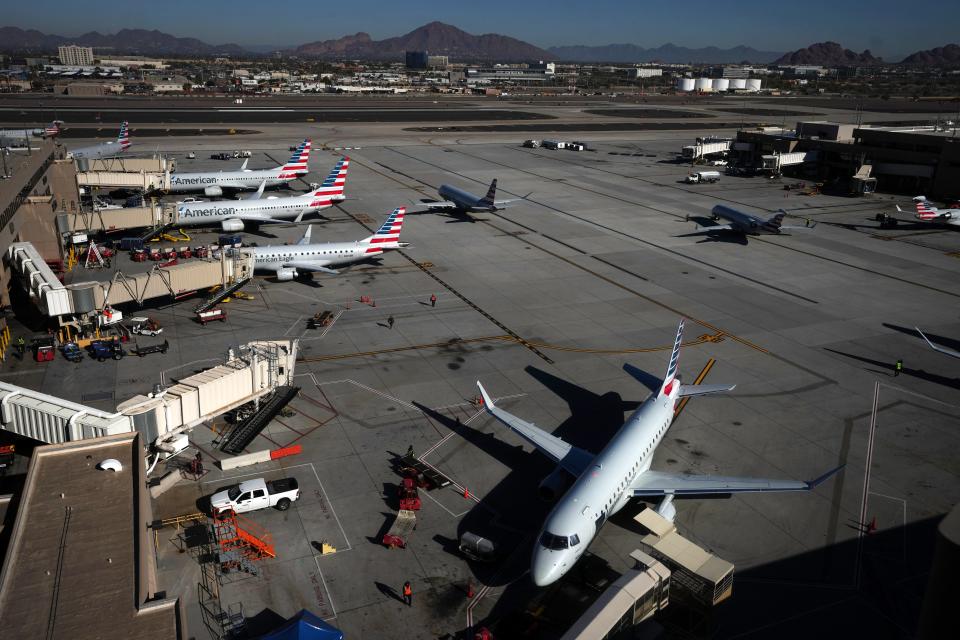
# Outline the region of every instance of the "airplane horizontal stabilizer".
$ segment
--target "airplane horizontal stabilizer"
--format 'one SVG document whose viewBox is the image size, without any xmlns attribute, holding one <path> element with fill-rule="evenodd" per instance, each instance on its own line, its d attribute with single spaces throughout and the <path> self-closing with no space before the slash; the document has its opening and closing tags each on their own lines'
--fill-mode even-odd
<svg viewBox="0 0 960 640">
<path fill-rule="evenodd" d="M 710 384 L 706 385 L 680 385 L 679 397 L 691 397 L 731 391 L 736 387 L 736 384 Z"/>
</svg>

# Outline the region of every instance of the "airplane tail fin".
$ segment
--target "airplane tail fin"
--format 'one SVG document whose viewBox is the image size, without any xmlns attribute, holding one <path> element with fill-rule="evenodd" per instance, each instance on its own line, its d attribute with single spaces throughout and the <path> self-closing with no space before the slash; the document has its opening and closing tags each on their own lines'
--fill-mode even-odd
<svg viewBox="0 0 960 640">
<path fill-rule="evenodd" d="M 332 203 L 344 200 L 344 192 L 350 161 L 349 157 L 342 157 L 335 165 L 321 184 L 319 188 L 314 191 L 307 193 L 302 197 L 308 197 L 312 199 L 311 206 L 330 206 Z"/>
<path fill-rule="evenodd" d="M 308 165 L 312 143 L 311 139 L 306 139 L 298 145 L 285 165 L 280 168 L 280 174 L 279 178 L 294 178 L 309 172 Z"/>
<path fill-rule="evenodd" d="M 685 319 L 681 318 L 676 335 L 668 368 L 663 380 L 663 384 L 660 389 L 660 395 L 670 395 L 676 385 L 678 386 L 677 374 L 679 354 L 681 345 Z"/>
<path fill-rule="evenodd" d="M 405 212 L 405 207 L 398 207 L 391 213 L 387 219 L 374 235 L 365 238 L 360 242 L 369 246 L 365 253 L 380 253 L 386 249 L 396 249 L 402 246 L 399 239 L 403 224 Z"/>
<path fill-rule="evenodd" d="M 497 185 L 497 179 L 493 179 L 491 183 L 485 196 L 480 200 L 480 204 L 488 206 L 494 206 L 495 202 Z"/>
<path fill-rule="evenodd" d="M 774 228 L 778 229 L 782 226 L 783 220 L 786 216 L 786 212 L 782 209 L 780 209 L 772 216 L 767 220 L 766 224 Z"/>
<path fill-rule="evenodd" d="M 310 244 L 311 240 L 311 235 L 312 225 L 308 225 L 302 237 L 297 243 L 297 245 L 305 245 Z"/>
<path fill-rule="evenodd" d="M 121 150 L 127 149 L 131 144 L 129 135 L 128 122 L 124 121 L 121 125 L 120 131 L 118 136 L 117 141 L 121 148 Z"/>
<path fill-rule="evenodd" d="M 928 203 L 925 197 L 921 196 L 914 199 L 916 209 L 915 218 L 922 220 L 931 220 L 939 216 L 939 210 Z"/>
<path fill-rule="evenodd" d="M 61 131 L 61 126 L 60 128 L 61 121 L 57 121 L 55 120 L 49 125 L 45 128 L 44 133 L 45 137 L 55 137 L 59 135 Z"/>
</svg>

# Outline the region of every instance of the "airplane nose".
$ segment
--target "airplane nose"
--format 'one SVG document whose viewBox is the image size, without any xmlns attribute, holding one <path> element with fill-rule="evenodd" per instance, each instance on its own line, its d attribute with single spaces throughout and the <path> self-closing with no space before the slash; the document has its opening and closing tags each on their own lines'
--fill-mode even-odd
<svg viewBox="0 0 960 640">
<path fill-rule="evenodd" d="M 531 576 L 533 581 L 536 586 L 541 587 L 551 584 L 559 577 L 556 564 L 545 554 L 537 552 L 534 557 L 531 569 Z"/>
</svg>

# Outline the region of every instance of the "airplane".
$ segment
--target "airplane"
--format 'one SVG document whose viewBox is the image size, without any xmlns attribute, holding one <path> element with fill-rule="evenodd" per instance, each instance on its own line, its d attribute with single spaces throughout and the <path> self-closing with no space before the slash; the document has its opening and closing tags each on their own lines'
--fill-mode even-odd
<svg viewBox="0 0 960 640">
<path fill-rule="evenodd" d="M 714 220 L 724 219 L 730 221 L 726 224 L 720 224 L 703 227 L 705 232 L 722 231 L 731 231 L 745 235 L 778 234 L 785 230 L 809 230 L 813 227 L 795 226 L 782 226 L 782 221 L 787 213 L 782 209 L 766 220 L 757 216 L 739 211 L 725 205 L 715 205 L 711 211 Z"/>
<path fill-rule="evenodd" d="M 238 171 L 225 171 L 184 173 L 174 172 L 170 177 L 169 193 L 182 193 L 202 191 L 205 195 L 212 197 L 222 196 L 225 190 L 255 190 L 263 183 L 271 187 L 287 183 L 308 173 L 308 164 L 312 141 L 306 139 L 296 147 L 287 164 L 271 169 L 248 170 L 246 159 Z"/>
<path fill-rule="evenodd" d="M 426 202 L 419 205 L 429 210 L 436 209 L 450 209 L 460 213 L 495 212 L 508 206 L 512 203 L 527 197 L 502 200 L 496 200 L 497 179 L 493 179 L 485 196 L 480 197 L 451 185 L 443 184 L 438 189 L 439 196 L 447 199 L 442 201 Z"/>
<path fill-rule="evenodd" d="M 945 224 L 953 226 L 960 226 L 960 208 L 955 208 L 939 209 L 929 204 L 925 196 L 918 196 L 914 198 L 916 210 L 914 217 L 919 220 L 927 222 L 932 222 Z M 897 204 L 898 212 L 905 213 Z"/>
<path fill-rule="evenodd" d="M 209 226 L 220 225 L 225 232 L 243 231 L 245 223 L 268 223 L 292 221 L 299 224 L 305 214 L 317 212 L 345 199 L 343 194 L 349 165 L 349 158 L 343 157 L 337 162 L 324 181 L 317 189 L 297 196 L 261 198 L 269 180 L 262 179 L 259 189 L 252 197 L 242 201 L 182 202 L 177 206 L 177 223 L 186 226 Z"/>
<path fill-rule="evenodd" d="M 67 158 L 72 159 L 95 159 L 115 157 L 129 148 L 131 144 L 129 136 L 128 122 L 124 121 L 121 125 L 119 134 L 116 141 L 110 141 L 86 147 L 76 149 L 67 152 Z"/>
<path fill-rule="evenodd" d="M 841 466 L 809 481 L 680 474 L 650 470 L 651 463 L 658 445 L 664 439 L 674 417 L 678 401 L 682 398 L 731 391 L 735 384 L 685 385 L 680 383 L 677 368 L 684 324 L 681 318 L 665 378 L 660 380 L 628 364 L 623 368 L 639 381 L 656 391 L 642 403 L 598 455 L 572 446 L 559 438 L 497 407 L 481 383 L 477 382 L 486 411 L 559 465 L 540 485 L 541 494 L 558 497 L 568 485 L 570 476 L 576 479 L 548 516 L 533 552 L 530 575 L 537 586 L 545 586 L 554 582 L 571 569 L 584 552 L 607 519 L 628 504 L 633 497 L 660 498 L 656 512 L 672 522 L 677 512 L 673 502 L 675 497 L 721 495 L 744 492 L 810 491 L 839 471 Z"/>
<path fill-rule="evenodd" d="M 59 135 L 64 122 L 60 120 L 54 120 L 51 124 L 44 128 L 24 129 L 0 129 L 0 143 L 14 145 L 23 143 L 32 137 L 47 138 L 55 137 Z"/>
<path fill-rule="evenodd" d="M 915 327 L 916 330 L 932 349 L 936 351 L 955 358 L 960 358 L 960 351 L 955 350 L 935 343 L 930 340 L 918 327 Z"/>
<path fill-rule="evenodd" d="M 312 226 L 308 226 L 302 238 L 294 245 L 288 245 L 253 247 L 255 271 L 270 272 L 281 282 L 293 280 L 303 272 L 321 272 L 335 275 L 339 272 L 331 266 L 346 265 L 382 254 L 386 250 L 405 248 L 410 244 L 399 242 L 405 211 L 405 207 L 397 207 L 375 234 L 358 241 L 350 242 L 310 244 Z"/>
</svg>

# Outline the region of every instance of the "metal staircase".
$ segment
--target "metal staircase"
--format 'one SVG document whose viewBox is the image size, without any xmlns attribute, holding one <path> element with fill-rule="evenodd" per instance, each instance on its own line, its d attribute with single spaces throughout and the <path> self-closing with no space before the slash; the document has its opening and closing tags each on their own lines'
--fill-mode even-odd
<svg viewBox="0 0 960 640">
<path fill-rule="evenodd" d="M 282 385 L 277 387 L 269 399 L 250 415 L 238 422 L 222 442 L 220 449 L 224 452 L 233 455 L 240 454 L 260 433 L 270 422 L 300 391 L 299 387 Z"/>
<path fill-rule="evenodd" d="M 254 575 L 259 574 L 255 562 L 267 558 L 276 558 L 276 552 L 271 535 L 251 521 L 232 513 L 217 515 L 215 519 L 215 534 L 219 548 L 219 565 L 222 572 L 240 571 Z"/>
<path fill-rule="evenodd" d="M 210 309 L 223 300 L 240 289 L 249 282 L 251 278 L 242 278 L 231 283 L 212 294 L 197 306 L 194 310 L 195 313 L 201 313 Z"/>
</svg>

